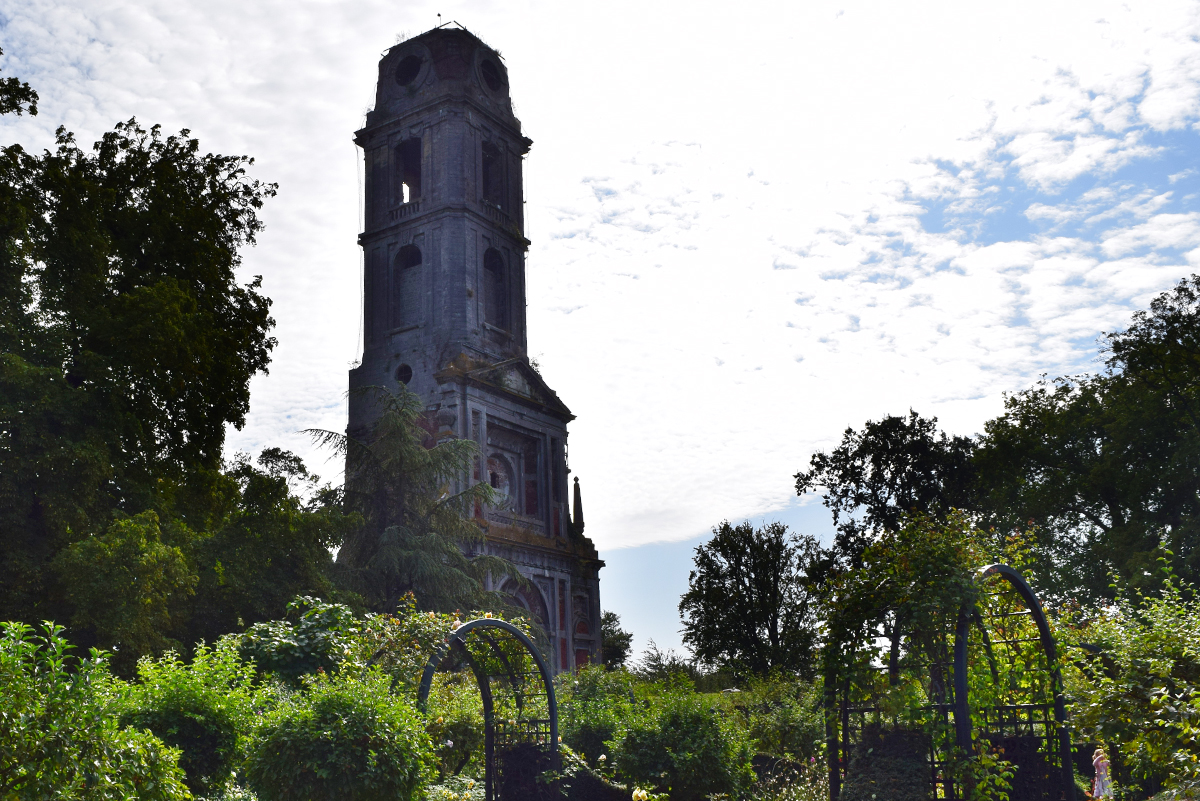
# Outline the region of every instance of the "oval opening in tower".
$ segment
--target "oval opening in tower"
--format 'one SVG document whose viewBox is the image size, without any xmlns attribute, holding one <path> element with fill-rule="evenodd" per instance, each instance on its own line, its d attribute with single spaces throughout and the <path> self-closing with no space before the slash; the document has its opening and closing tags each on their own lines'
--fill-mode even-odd
<svg viewBox="0 0 1200 801">
<path fill-rule="evenodd" d="M 420 56 L 414 55 L 408 55 L 399 62 L 396 72 L 396 80 L 402 86 L 406 86 L 412 83 L 418 76 L 420 72 L 422 64 L 422 60 Z"/>
<path fill-rule="evenodd" d="M 489 59 L 484 59 L 479 67 L 483 78 L 488 88 L 494 91 L 498 91 L 502 89 L 504 85 L 504 81 L 502 73 L 495 63 Z"/>
<path fill-rule="evenodd" d="M 395 376 L 397 381 L 402 384 L 407 385 L 412 378 L 413 374 L 412 368 L 406 364 L 402 364 L 396 369 Z"/>
</svg>

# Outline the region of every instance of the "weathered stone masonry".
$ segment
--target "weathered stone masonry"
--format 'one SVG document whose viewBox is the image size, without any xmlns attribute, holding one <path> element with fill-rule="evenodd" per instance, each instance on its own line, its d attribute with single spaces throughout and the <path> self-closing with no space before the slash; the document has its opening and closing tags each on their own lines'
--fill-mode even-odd
<svg viewBox="0 0 1200 801">
<path fill-rule="evenodd" d="M 570 515 L 566 424 L 575 417 L 528 362 L 524 257 L 529 243 L 523 235 L 522 159 L 532 146 L 512 112 L 507 74 L 499 54 L 465 30 L 441 27 L 392 47 L 380 61 L 376 104 L 355 139 L 365 155 L 365 230 L 358 239 L 364 250 L 364 353 L 361 365 L 350 371 L 350 387 L 406 385 L 424 398 L 434 438 L 467 437 L 479 444 L 480 456 L 469 480 L 488 481 L 505 495 L 497 507 L 475 510 L 491 552 L 511 560 L 533 588 L 502 587 L 541 620 L 554 645 L 552 658 L 557 673 L 598 658 L 600 645 L 599 569 L 604 565 L 584 533 L 577 478 L 574 487 L 575 516 Z M 348 433 L 359 437 L 370 429 L 374 413 L 368 397 L 351 393 Z"/>
</svg>

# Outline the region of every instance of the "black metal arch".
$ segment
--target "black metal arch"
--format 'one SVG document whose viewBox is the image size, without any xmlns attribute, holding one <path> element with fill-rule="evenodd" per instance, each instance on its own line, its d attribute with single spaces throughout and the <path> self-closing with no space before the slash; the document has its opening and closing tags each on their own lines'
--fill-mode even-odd
<svg viewBox="0 0 1200 801">
<path fill-rule="evenodd" d="M 558 744 L 558 715 L 552 677 L 549 668 L 537 647 L 527 635 L 508 622 L 492 618 L 479 618 L 465 623 L 455 630 L 431 656 L 424 669 L 418 692 L 418 708 L 425 713 L 434 674 L 451 649 L 461 654 L 475 676 L 479 687 L 484 709 L 485 735 L 485 789 L 487 801 L 493 801 L 495 794 L 495 720 L 489 673 L 483 670 L 466 647 L 467 638 L 474 632 L 488 644 L 508 673 L 518 710 L 524 708 L 524 701 L 511 663 L 487 630 L 495 629 L 515 637 L 530 655 L 538 669 L 546 695 L 549 720 L 549 751 L 553 768 L 557 768 Z"/>
<path fill-rule="evenodd" d="M 1037 627 L 1051 676 L 1054 699 L 1054 714 L 1059 736 L 1060 762 L 1067 801 L 1075 801 L 1075 789 L 1069 730 L 1066 723 L 1066 714 L 1061 673 L 1058 667 L 1056 644 L 1040 602 L 1019 571 L 1007 565 L 993 564 L 979 569 L 976 575 L 977 583 L 991 576 L 998 576 L 1009 582 L 1021 597 Z M 955 635 L 954 654 L 954 677 L 955 727 L 957 744 L 963 752 L 969 754 L 972 748 L 972 728 L 968 691 L 968 639 L 971 622 L 976 622 L 983 632 L 989 660 L 994 678 L 996 674 L 990 641 L 975 604 L 965 604 L 958 617 Z"/>
</svg>

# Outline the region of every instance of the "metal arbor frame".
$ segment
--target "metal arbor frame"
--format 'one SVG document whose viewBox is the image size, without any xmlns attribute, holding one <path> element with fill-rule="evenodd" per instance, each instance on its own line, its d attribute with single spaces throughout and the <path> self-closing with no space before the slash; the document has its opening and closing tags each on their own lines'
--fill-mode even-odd
<svg viewBox="0 0 1200 801">
<path fill-rule="evenodd" d="M 1057 661 L 1057 647 L 1039 600 L 1018 571 L 1008 565 L 994 564 L 979 568 L 974 580 L 981 584 L 987 579 L 995 577 L 1010 584 L 1027 612 L 1004 612 L 997 617 L 1028 616 L 1037 627 L 1037 637 L 1017 640 L 997 640 L 995 644 L 1038 642 L 1046 660 L 1045 667 L 1053 697 L 1052 703 L 1027 703 L 977 707 L 974 712 L 982 714 L 984 727 L 992 734 L 994 722 L 1002 737 L 1005 729 L 1013 729 L 1015 733 L 1043 731 L 1045 748 L 1057 752 L 1064 801 L 1075 801 L 1074 775 L 1062 680 Z M 968 649 L 973 625 L 979 631 L 993 682 L 999 687 L 1001 680 L 985 618 L 977 604 L 971 601 L 959 611 L 954 633 L 952 665 L 953 673 L 948 703 L 939 703 L 935 697 L 923 708 L 931 721 L 940 720 L 945 727 L 953 716 L 953 741 L 937 737 L 930 741 L 931 785 L 940 785 L 945 797 L 951 799 L 959 795 L 945 771 L 947 756 L 944 750 L 953 744 L 965 754 L 971 754 L 973 725 L 971 714 Z M 825 708 L 826 736 L 829 747 L 829 798 L 836 801 L 840 794 L 843 771 L 848 764 L 855 729 L 862 730 L 868 715 L 879 715 L 880 708 L 851 677 L 835 668 L 826 674 Z M 883 666 L 867 668 L 871 672 L 889 669 Z"/>
<path fill-rule="evenodd" d="M 1057 658 L 1057 647 L 1040 602 L 1031 588 L 1018 571 L 1008 565 L 993 564 L 980 569 L 976 576 L 977 582 L 995 576 L 1008 582 L 1022 599 L 1038 630 L 1038 637 L 1046 658 L 1052 684 L 1054 724 L 1057 731 L 1060 766 L 1065 801 L 1075 801 L 1075 788 L 1069 729 L 1067 725 L 1063 684 Z M 971 605 L 960 610 L 956 628 L 954 649 L 955 727 L 957 745 L 965 753 L 970 753 L 972 746 L 972 725 L 968 683 L 968 642 L 971 622 L 975 622 L 984 634 L 984 642 L 993 678 L 998 681 L 992 646 L 977 607 Z"/>
<path fill-rule="evenodd" d="M 488 801 L 495 801 L 498 783 L 496 756 L 497 740 L 502 746 L 523 743 L 547 744 L 552 770 L 558 766 L 558 722 L 557 705 L 551 673 L 539 650 L 528 636 L 507 621 L 490 618 L 478 618 L 458 627 L 431 656 L 424 669 L 418 693 L 418 708 L 425 712 L 434 673 L 451 650 L 460 655 L 475 675 L 483 703 L 485 728 L 485 796 Z M 508 658 L 489 630 L 497 630 L 515 638 L 529 655 L 536 666 L 546 698 L 547 719 L 511 720 L 497 728 L 492 690 L 492 678 L 506 680 L 512 691 L 518 714 L 524 710 L 526 702 L 524 686 L 529 674 L 516 668 Z M 480 658 L 476 658 L 467 647 L 468 637 L 474 633 L 497 658 L 493 663 L 503 666 L 503 673 L 490 673 Z"/>
</svg>

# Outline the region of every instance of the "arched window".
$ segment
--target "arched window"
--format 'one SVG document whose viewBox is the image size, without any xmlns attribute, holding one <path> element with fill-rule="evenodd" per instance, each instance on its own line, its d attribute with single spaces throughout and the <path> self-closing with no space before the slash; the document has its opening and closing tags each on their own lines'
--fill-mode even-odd
<svg viewBox="0 0 1200 801">
<path fill-rule="evenodd" d="M 504 259 L 500 251 L 494 248 L 490 248 L 485 252 L 483 265 L 485 322 L 503 330 L 508 330 L 510 326 L 509 311 L 508 273 Z"/>
<path fill-rule="evenodd" d="M 485 141 L 482 145 L 482 196 L 483 200 L 500 208 L 504 208 L 504 189 L 503 162 L 500 149 L 496 145 Z"/>
<path fill-rule="evenodd" d="M 396 184 L 395 188 L 396 202 L 401 203 L 408 203 L 421 198 L 421 182 L 422 152 L 421 141 L 418 137 L 402 141 L 395 149 L 395 172 Z"/>
<path fill-rule="evenodd" d="M 420 321 L 421 297 L 421 273 L 422 255 L 419 248 L 410 244 L 402 247 L 396 257 L 393 282 L 393 327 L 397 328 L 416 324 Z"/>
</svg>

